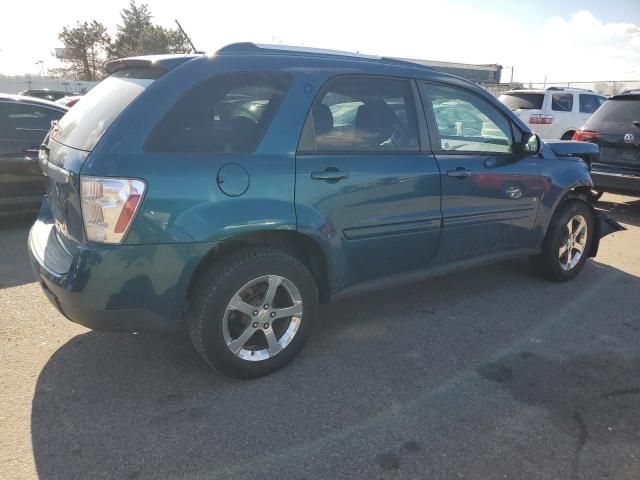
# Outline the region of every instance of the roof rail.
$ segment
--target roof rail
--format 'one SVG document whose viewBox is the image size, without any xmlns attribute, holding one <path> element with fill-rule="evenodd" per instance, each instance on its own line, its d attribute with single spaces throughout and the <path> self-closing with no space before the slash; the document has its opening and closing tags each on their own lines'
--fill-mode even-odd
<svg viewBox="0 0 640 480">
<path fill-rule="evenodd" d="M 582 88 L 576 87 L 562 87 L 552 86 L 546 88 L 546 91 L 559 91 L 572 90 L 576 90 L 594 93 L 595 92 L 591 89 Z"/>
<path fill-rule="evenodd" d="M 355 58 L 381 60 L 382 56 L 368 55 L 357 53 L 327 49 L 280 45 L 262 44 L 258 44 L 251 42 L 240 42 L 227 45 L 217 50 L 216 54 L 225 54 L 232 53 L 245 54 L 258 53 L 281 54 L 295 54 L 306 55 L 308 54 L 326 56 L 333 56 Z"/>
</svg>

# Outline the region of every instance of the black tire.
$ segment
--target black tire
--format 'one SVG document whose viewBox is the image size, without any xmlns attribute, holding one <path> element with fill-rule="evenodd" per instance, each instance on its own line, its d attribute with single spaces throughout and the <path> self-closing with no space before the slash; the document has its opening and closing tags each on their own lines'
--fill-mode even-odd
<svg viewBox="0 0 640 480">
<path fill-rule="evenodd" d="M 309 336 L 313 324 L 318 314 L 318 290 L 314 278 L 304 264 L 295 258 L 282 251 L 268 248 L 253 248 L 241 250 L 215 263 L 199 279 L 189 300 L 186 322 L 190 337 L 195 348 L 207 364 L 227 375 L 238 378 L 254 378 L 270 374 L 286 365 L 299 353 Z M 231 300 L 249 281 L 268 275 L 272 275 L 284 277 L 294 284 L 301 297 L 303 310 L 297 331 L 286 347 L 267 359 L 256 361 L 244 360 L 231 351 L 224 338 L 224 325 L 225 313 Z M 251 323 L 254 319 L 247 317 L 246 322 Z"/>
<path fill-rule="evenodd" d="M 530 257 L 530 265 L 535 273 L 547 279 L 560 282 L 567 281 L 575 277 L 582 269 L 589 255 L 593 241 L 594 229 L 594 213 L 590 206 L 581 200 L 567 200 L 558 207 L 549 225 L 543 244 L 542 250 L 539 255 Z M 574 266 L 568 270 L 563 268 L 561 264 L 560 249 L 565 243 L 568 234 L 567 223 L 577 215 L 581 215 L 586 221 L 587 235 L 582 255 Z"/>
<path fill-rule="evenodd" d="M 573 131 L 569 131 L 562 135 L 561 140 L 571 140 L 575 132 Z"/>
</svg>

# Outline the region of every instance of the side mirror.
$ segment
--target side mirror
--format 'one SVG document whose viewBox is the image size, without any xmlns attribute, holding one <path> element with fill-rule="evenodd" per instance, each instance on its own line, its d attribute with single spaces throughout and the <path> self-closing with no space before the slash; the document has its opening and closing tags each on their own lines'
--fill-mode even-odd
<svg viewBox="0 0 640 480">
<path fill-rule="evenodd" d="M 530 132 L 525 132 L 523 135 L 521 144 L 520 146 L 521 152 L 527 155 L 534 155 L 540 152 L 542 147 L 542 143 L 538 135 L 534 133 Z"/>
</svg>

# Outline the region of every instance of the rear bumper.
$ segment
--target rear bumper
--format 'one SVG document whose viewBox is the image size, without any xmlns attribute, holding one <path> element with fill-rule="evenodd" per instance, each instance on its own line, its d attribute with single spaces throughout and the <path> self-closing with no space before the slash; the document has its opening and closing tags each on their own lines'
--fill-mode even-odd
<svg viewBox="0 0 640 480">
<path fill-rule="evenodd" d="M 595 189 L 607 192 L 631 195 L 640 195 L 640 175 L 611 171 L 607 171 L 594 168 L 591 173 Z"/>
<path fill-rule="evenodd" d="M 52 223 L 38 219 L 29 233 L 28 248 L 31 263 L 44 292 L 55 307 L 69 320 L 95 330 L 132 332 L 141 331 L 171 332 L 179 329 L 185 304 L 186 294 L 190 279 L 198 263 L 213 245 L 209 244 L 143 245 L 128 246 L 82 245 L 73 256 L 61 246 Z"/>
</svg>

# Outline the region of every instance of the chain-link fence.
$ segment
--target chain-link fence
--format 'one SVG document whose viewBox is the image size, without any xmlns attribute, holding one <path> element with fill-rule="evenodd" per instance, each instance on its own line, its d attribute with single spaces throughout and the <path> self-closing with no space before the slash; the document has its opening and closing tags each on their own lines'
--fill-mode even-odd
<svg viewBox="0 0 640 480">
<path fill-rule="evenodd" d="M 583 81 L 575 82 L 571 81 L 563 82 L 551 82 L 535 83 L 531 82 L 523 83 L 516 83 L 484 84 L 485 88 L 495 95 L 498 96 L 506 91 L 516 89 L 546 89 L 550 87 L 569 88 L 577 88 L 591 90 L 606 96 L 616 95 L 628 90 L 640 90 L 640 80 L 609 80 L 605 81 Z"/>
</svg>

